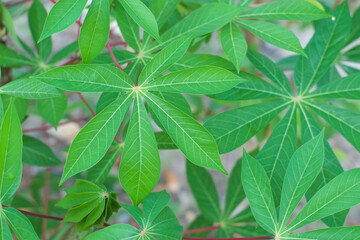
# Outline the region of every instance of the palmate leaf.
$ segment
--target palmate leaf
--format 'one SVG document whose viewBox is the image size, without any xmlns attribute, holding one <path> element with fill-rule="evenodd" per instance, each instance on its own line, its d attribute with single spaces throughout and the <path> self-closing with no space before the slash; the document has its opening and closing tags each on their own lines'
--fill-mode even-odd
<svg viewBox="0 0 360 240">
<path fill-rule="evenodd" d="M 5 45 L 1 44 L 0 45 L 0 53 L 1 51 L 0 58 L 0 66 L 7 67 L 14 67 L 31 66 L 35 65 L 35 63 L 26 57 L 25 57 L 18 53 L 6 47 Z"/>
<path fill-rule="evenodd" d="M 6 220 L 9 225 L 11 229 L 15 234 L 18 240 L 39 240 L 39 238 L 36 233 L 31 223 L 27 217 L 26 217 L 21 213 L 17 210 L 12 208 L 3 208 L 2 211 Z"/>
<path fill-rule="evenodd" d="M 109 1 L 93 1 L 90 6 L 89 10 L 83 23 L 81 29 L 79 37 L 79 46 L 82 59 L 84 63 L 88 63 L 103 51 L 108 40 L 110 29 L 110 24 L 109 7 L 110 9 Z"/>
<path fill-rule="evenodd" d="M 162 0 L 158 1 L 151 1 L 149 5 L 149 8 L 153 13 L 155 17 L 158 24 L 159 29 L 161 29 L 164 24 L 166 24 L 167 21 L 171 16 L 176 8 L 176 7 L 180 0 Z"/>
<path fill-rule="evenodd" d="M 126 224 L 114 224 L 102 230 L 92 233 L 85 238 L 85 240 L 96 240 L 100 239 L 115 240 L 134 240 L 139 239 L 140 232 L 141 231 L 133 226 Z"/>
<path fill-rule="evenodd" d="M 75 41 L 67 45 L 54 54 L 51 59 L 50 59 L 48 63 L 51 64 L 49 65 L 55 64 L 65 59 L 78 50 L 78 42 L 76 39 Z"/>
<path fill-rule="evenodd" d="M 193 94 L 214 94 L 226 91 L 240 83 L 245 80 L 229 71 L 218 67 L 204 66 L 202 67 L 198 67 L 190 68 L 171 73 L 167 75 L 161 77 L 144 86 L 149 90 L 152 91 L 175 92 Z"/>
<path fill-rule="evenodd" d="M 263 128 L 280 112 L 290 104 L 288 102 L 276 101 L 277 102 L 272 102 L 243 107 L 226 111 L 215 116 L 206 121 L 204 125 L 214 137 L 219 147 L 220 153 L 227 153 L 239 147 L 247 141 Z"/>
<path fill-rule="evenodd" d="M 243 11 L 239 17 L 242 18 L 250 18 L 272 20 L 280 20 L 303 21 L 311 21 L 331 17 L 331 16 L 313 4 L 305 0 L 280 0 L 273 2 Z"/>
<path fill-rule="evenodd" d="M 11 239 L 12 237 L 10 230 L 6 222 L 4 214 L 1 211 L 0 213 L 0 239 L 4 240 L 7 239 Z"/>
<path fill-rule="evenodd" d="M 60 182 L 60 186 L 70 177 L 95 165 L 105 155 L 118 131 L 120 125 L 130 106 L 132 99 L 132 94 L 124 95 L 120 97 L 108 106 L 93 118 L 86 124 L 75 138 L 70 147 L 68 156 L 64 168 L 63 174 Z"/>
<path fill-rule="evenodd" d="M 40 37 L 37 42 L 40 42 L 54 33 L 59 32 L 65 29 L 74 23 L 80 16 L 88 0 L 59 0 L 52 8 L 46 20 Z"/>
<path fill-rule="evenodd" d="M 129 91 L 133 86 L 131 79 L 122 71 L 115 67 L 104 65 L 95 65 L 90 64 L 86 65 L 82 65 L 66 66 L 55 68 L 42 74 L 33 77 L 43 82 L 61 89 L 69 91 L 84 92 L 112 92 Z"/>
<path fill-rule="evenodd" d="M 216 143 L 210 133 L 202 126 L 188 115 L 177 108 L 158 97 L 148 92 L 143 94 L 149 106 L 155 114 L 173 141 L 190 161 L 198 166 L 205 167 L 227 173 L 223 166 L 220 159 Z"/>
<path fill-rule="evenodd" d="M 37 102 L 37 110 L 39 114 L 40 114 L 42 118 L 56 129 L 60 121 L 64 115 L 67 105 L 68 102 L 67 97 L 63 92 L 60 92 L 60 96 L 47 99 L 44 100 L 40 99 Z"/>
<path fill-rule="evenodd" d="M 235 69 L 229 61 L 221 57 L 215 55 L 205 54 L 185 54 L 182 58 L 173 65 L 169 70 L 172 72 L 186 69 L 191 67 L 202 66 L 214 66 L 223 68 L 232 71 L 236 70 Z"/>
<path fill-rule="evenodd" d="M 135 206 L 142 202 L 147 195 L 151 192 L 157 183 L 160 177 L 161 166 L 159 153 L 157 148 L 156 141 L 152 126 L 147 112 L 140 96 L 137 93 L 129 126 L 127 131 L 123 153 L 119 170 L 119 176 L 120 182 L 125 191 L 127 192 Z"/>
<path fill-rule="evenodd" d="M 306 54 L 302 48 L 298 39 L 295 34 L 286 28 L 280 25 L 268 22 L 253 21 L 249 20 L 237 19 L 236 21 L 243 27 L 255 35 L 263 40 L 280 48 L 301 54 L 302 55 L 306 56 Z"/>
<path fill-rule="evenodd" d="M 360 227 L 358 226 L 351 226 L 347 227 L 342 227 L 323 229 L 316 230 L 302 233 L 294 234 L 287 238 L 287 239 L 292 240 L 292 239 L 296 240 L 300 239 L 307 240 L 314 240 L 312 239 L 323 240 L 333 239 L 340 240 L 345 240 L 349 239 L 354 240 L 360 240 Z"/>
</svg>

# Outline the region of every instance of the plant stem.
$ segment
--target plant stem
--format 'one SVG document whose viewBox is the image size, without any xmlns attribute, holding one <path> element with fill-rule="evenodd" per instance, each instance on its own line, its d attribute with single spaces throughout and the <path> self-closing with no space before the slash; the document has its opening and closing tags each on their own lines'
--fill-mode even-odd
<svg viewBox="0 0 360 240">
<path fill-rule="evenodd" d="M 97 115 L 96 114 L 95 112 L 84 97 L 80 92 L 77 92 L 77 93 L 86 106 L 93 116 Z"/>
<path fill-rule="evenodd" d="M 219 228 L 221 226 L 219 225 L 214 225 L 214 226 L 203 228 L 195 229 L 187 230 L 183 232 L 184 235 L 189 234 L 204 232 L 215 230 Z"/>
</svg>

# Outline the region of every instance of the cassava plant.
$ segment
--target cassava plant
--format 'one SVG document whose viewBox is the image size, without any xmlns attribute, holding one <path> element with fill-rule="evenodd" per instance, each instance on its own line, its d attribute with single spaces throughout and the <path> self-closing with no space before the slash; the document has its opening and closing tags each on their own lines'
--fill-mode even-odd
<svg viewBox="0 0 360 240">
<path fill-rule="evenodd" d="M 360 169 L 344 170 L 327 139 L 338 132 L 352 144 L 356 152 L 360 151 L 360 117 L 358 100 L 360 96 L 360 72 L 348 62 L 359 62 L 360 10 L 351 9 L 358 2 L 319 0 L 93 0 L 0 0 L 0 123 L 0 240 L 73 239 L 97 240 L 144 239 L 166 240 L 185 239 L 310 239 L 332 239 L 347 240 L 360 239 L 360 226 L 344 226 L 350 208 L 360 203 Z M 179 211 L 170 204 L 171 196 L 158 184 L 162 173 L 162 160 L 171 161 L 159 150 L 177 150 L 186 161 L 186 179 L 201 213 L 190 223 L 178 218 Z M 294 53 L 276 62 L 261 52 L 261 41 Z M 230 172 L 223 206 L 210 170 L 226 175 Z M 313 27 L 314 33 L 304 50 L 297 36 L 290 27 L 295 25 L 304 28 Z M 84 125 L 70 142 L 59 136 L 62 126 L 73 122 Z M 231 152 L 239 159 L 232 169 L 225 168 L 220 155 Z M 244 145 L 246 149 L 250 144 L 254 145 L 250 154 L 233 151 Z M 301 228 L 319 220 L 323 222 L 323 227 Z M 28 37 L 19 37 L 23 27 L 24 14 Z M 65 33 L 74 35 L 71 40 L 66 39 Z M 184 163 L 174 158 L 177 166 Z"/>
</svg>

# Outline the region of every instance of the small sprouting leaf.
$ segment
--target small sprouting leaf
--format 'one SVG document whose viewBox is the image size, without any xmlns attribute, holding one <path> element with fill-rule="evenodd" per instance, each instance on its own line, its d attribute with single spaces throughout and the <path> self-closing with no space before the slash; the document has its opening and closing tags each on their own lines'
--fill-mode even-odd
<svg viewBox="0 0 360 240">
<path fill-rule="evenodd" d="M 30 165 L 39 166 L 47 166 L 60 165 L 61 163 L 49 147 L 39 140 L 35 138 L 28 136 L 23 136 L 23 152 L 22 154 L 23 162 Z"/>
<path fill-rule="evenodd" d="M 114 139 L 121 123 L 132 101 L 131 95 L 125 95 L 120 97 L 108 106 L 93 118 L 86 124 L 75 138 L 70 147 L 68 156 L 64 168 L 63 174 L 60 182 L 60 186 L 70 177 L 95 165 L 106 153 Z"/>
<path fill-rule="evenodd" d="M 5 216 L 5 218 L 9 225 L 11 229 L 19 240 L 39 240 L 39 238 L 36 233 L 31 223 L 27 217 L 26 217 L 21 213 L 17 210 L 12 208 L 3 208 L 2 210 Z"/>
<path fill-rule="evenodd" d="M 83 23 L 81 29 L 79 37 L 79 46 L 82 59 L 84 63 L 89 63 L 93 59 L 99 54 L 100 54 L 105 47 L 109 37 L 110 27 L 109 5 L 109 1 L 103 1 L 93 1 L 90 6 L 89 10 Z"/>
<path fill-rule="evenodd" d="M 221 221 L 221 216 L 222 216 L 218 194 L 216 189 L 215 184 L 209 172 L 205 169 L 197 166 L 188 161 L 187 160 L 186 166 L 186 170 L 187 180 L 197 203 L 198 207 L 203 215 L 209 220 L 214 221 L 212 222 L 217 222 Z"/>
<path fill-rule="evenodd" d="M 80 16 L 88 0 L 59 0 L 52 8 L 46 20 L 40 37 L 37 42 L 40 42 L 46 38 L 53 34 L 61 31 L 65 29 L 74 23 Z"/>
<path fill-rule="evenodd" d="M 67 96 L 62 92 L 60 92 L 60 96 L 58 97 L 50 98 L 45 100 L 39 99 L 37 102 L 37 109 L 38 113 L 42 116 L 44 120 L 50 124 L 56 129 L 58 125 L 63 116 L 67 106 L 68 101 L 67 100 Z"/>
<path fill-rule="evenodd" d="M 136 206 L 143 201 L 146 196 L 151 192 L 157 183 L 160 177 L 161 165 L 160 158 L 156 144 L 154 144 L 156 141 L 152 126 L 147 112 L 140 96 L 137 94 L 135 101 L 133 110 L 126 136 L 125 143 L 119 170 L 119 177 L 121 185 L 130 197 L 134 205 Z"/>
<path fill-rule="evenodd" d="M 43 82 L 54 86 L 61 89 L 69 91 L 84 92 L 112 92 L 129 91 L 133 86 L 131 79 L 122 71 L 115 67 L 104 65 L 82 65 L 66 66 L 55 68 L 49 71 L 39 75 L 33 77 Z"/>
<path fill-rule="evenodd" d="M 5 45 L 1 44 L 0 45 L 0 53 L 1 51 L 0 58 L 0 66 L 7 67 L 13 67 L 32 66 L 36 63 L 16 52 L 15 51 L 8 48 Z"/>
<path fill-rule="evenodd" d="M 259 162 L 244 151 L 242 170 L 241 177 L 244 190 L 249 201 L 250 206 L 257 223 L 266 230 L 274 234 L 277 232 L 277 215 L 271 188 L 269 179 L 265 171 Z"/>
<path fill-rule="evenodd" d="M 182 93 L 197 94 L 214 94 L 226 91 L 240 83 L 246 80 L 229 71 L 218 67 L 206 66 L 198 67 L 190 68 L 171 73 L 161 77 L 144 86 L 151 91 L 176 92 Z"/>
</svg>

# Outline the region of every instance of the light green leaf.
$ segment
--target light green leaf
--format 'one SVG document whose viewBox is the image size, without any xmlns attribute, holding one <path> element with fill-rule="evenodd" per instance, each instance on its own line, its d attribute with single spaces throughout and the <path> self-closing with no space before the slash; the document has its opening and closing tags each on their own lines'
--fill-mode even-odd
<svg viewBox="0 0 360 240">
<path fill-rule="evenodd" d="M 150 93 L 143 93 L 149 106 L 156 115 L 173 141 L 190 161 L 198 166 L 205 167 L 227 173 L 223 166 L 220 159 L 216 143 L 210 133 L 200 124 L 188 115 L 177 108 L 158 97 Z"/>
<path fill-rule="evenodd" d="M 356 73 L 349 76 L 342 78 L 338 79 L 327 84 L 322 86 L 308 96 L 308 98 L 335 98 L 356 99 L 360 99 L 360 73 Z"/>
<path fill-rule="evenodd" d="M 9 228 L 6 222 L 4 214 L 0 213 L 0 238 L 1 240 L 12 239 L 12 236 Z"/>
<path fill-rule="evenodd" d="M 227 60 L 221 57 L 215 55 L 205 54 L 185 54 L 182 58 L 173 65 L 170 69 L 171 72 L 176 71 L 183 70 L 191 67 L 202 66 L 214 66 L 224 68 L 228 70 L 235 71 L 235 69 L 233 65 Z"/>
<path fill-rule="evenodd" d="M 276 84 L 283 89 L 284 92 L 290 95 L 294 95 L 291 87 L 290 82 L 286 76 L 280 68 L 273 62 L 270 59 L 263 55 L 257 52 L 250 50 L 248 50 L 247 55 L 249 59 L 254 65 L 257 68 L 267 77 L 274 83 Z"/>
<path fill-rule="evenodd" d="M 159 78 L 153 81 L 149 84 L 144 86 L 151 91 L 177 92 L 181 93 L 198 94 L 214 94 L 226 91 L 240 83 L 245 80 L 229 71 L 218 67 L 206 66 L 201 67 L 196 67 L 174 72 Z"/>
<path fill-rule="evenodd" d="M 46 83 L 67 91 L 86 92 L 110 92 L 129 91 L 133 86 L 131 79 L 122 71 L 116 67 L 104 65 L 93 65 L 89 64 L 87 65 L 82 65 L 66 66 L 55 68 L 49 71 L 39 75 L 34 76 L 34 78 Z"/>
<path fill-rule="evenodd" d="M 284 226 L 290 218 L 293 212 L 299 203 L 318 175 L 322 167 L 324 160 L 324 136 L 322 132 L 320 134 L 300 147 L 291 158 L 284 177 L 284 183 L 282 188 L 279 214 L 280 224 L 280 229 Z"/>
<path fill-rule="evenodd" d="M 145 218 L 145 222 L 147 226 L 152 223 L 154 219 L 158 216 L 160 212 L 162 212 L 165 207 L 169 204 L 171 198 L 169 194 L 164 190 L 160 192 L 155 192 L 148 195 L 145 199 L 143 203 L 144 212 Z"/>
<path fill-rule="evenodd" d="M 350 31 L 351 21 L 348 6 L 348 2 L 345 1 L 335 9 L 329 13 L 335 18 L 322 20 L 318 25 L 312 38 L 305 49 L 308 58 L 301 56 L 297 62 L 295 69 L 295 83 L 298 94 L 307 93 L 311 86 L 321 79 L 324 74 L 325 74 L 340 52 L 345 44 L 346 37 Z"/>
<path fill-rule="evenodd" d="M 78 50 L 78 42 L 77 40 L 67 45 L 60 50 L 56 53 L 54 55 L 49 62 L 49 64 L 55 64 L 65 59 Z"/>
<path fill-rule="evenodd" d="M 243 11 L 239 17 L 242 18 L 262 19 L 271 20 L 280 20 L 303 21 L 311 21 L 331 17 L 331 16 L 316 6 L 310 3 L 305 0 L 280 0 L 261 5 L 260 6 Z"/>
<path fill-rule="evenodd" d="M 118 0 L 122 5 L 135 22 L 140 26 L 153 37 L 159 41 L 160 39 L 159 33 L 158 30 L 158 26 L 155 18 L 151 11 L 148 8 L 142 1 L 138 0 Z"/>
<path fill-rule="evenodd" d="M 39 140 L 35 138 L 28 136 L 23 136 L 23 150 L 22 154 L 23 162 L 30 165 L 39 166 L 49 166 L 60 165 L 61 163 L 50 148 L 45 144 Z"/>
<path fill-rule="evenodd" d="M 312 108 L 314 111 L 331 124 L 331 126 L 338 130 L 359 152 L 360 150 L 360 115 L 348 110 L 339 108 L 333 106 L 320 103 L 311 102 L 305 102 L 308 106 Z"/>
<path fill-rule="evenodd" d="M 290 235 L 289 239 L 295 239 L 314 240 L 312 239 L 321 240 L 327 240 L 332 239 L 341 240 L 345 240 L 349 239 L 354 240 L 360 240 L 360 227 L 358 226 L 347 226 L 349 227 L 345 227 L 329 228 L 316 230 Z"/>
<path fill-rule="evenodd" d="M 6 47 L 5 45 L 1 44 L 0 45 L 0 53 L 1 51 L 0 58 L 0 66 L 7 67 L 13 67 L 32 66 L 36 64 L 31 60 L 12 50 Z"/>
<path fill-rule="evenodd" d="M 70 177 L 95 165 L 106 153 L 111 144 L 112 143 L 122 121 L 127 112 L 132 100 L 131 95 L 125 95 L 120 97 L 108 106 L 93 118 L 86 124 L 75 138 L 70 147 L 60 184 L 61 185 Z"/>
<path fill-rule="evenodd" d="M 39 238 L 36 233 L 30 221 L 22 214 L 17 210 L 12 208 L 3 208 L 3 212 L 8 223 L 11 229 L 19 240 L 39 240 Z"/>
<path fill-rule="evenodd" d="M 59 123 L 63 116 L 67 106 L 67 99 L 66 95 L 62 92 L 60 92 L 60 97 L 57 97 L 44 100 L 39 99 L 37 102 L 37 110 L 39 114 L 43 117 L 45 121 L 49 123 L 56 129 Z"/>
<path fill-rule="evenodd" d="M 360 27 L 358 23 L 360 20 L 360 8 L 358 7 L 353 14 L 352 18 L 352 22 L 351 26 L 352 28 L 347 40 L 347 44 L 349 44 L 360 37 Z"/>
<path fill-rule="evenodd" d="M 100 54 L 105 47 L 109 37 L 110 28 L 110 24 L 109 7 L 110 9 L 109 1 L 93 1 L 90 6 L 89 10 L 83 23 L 81 29 L 79 37 L 79 46 L 82 59 L 84 63 L 89 63 L 93 59 L 99 54 Z"/>
<path fill-rule="evenodd" d="M 169 18 L 173 13 L 176 8 L 176 7 L 180 0 L 160 0 L 156 1 L 151 1 L 149 5 L 149 8 L 153 13 L 157 21 L 160 30 L 165 23 L 166 23 Z"/>
<path fill-rule="evenodd" d="M 252 137 L 264 127 L 280 112 L 289 104 L 288 102 L 278 101 L 276 102 L 264 103 L 231 110 L 226 111 L 215 116 L 206 121 L 204 125 L 214 137 L 219 147 L 220 153 L 227 153 L 239 147 Z"/>
<path fill-rule="evenodd" d="M 130 62 L 133 62 L 137 60 L 137 55 L 134 53 L 130 52 L 126 50 L 121 50 L 113 49 L 114 56 L 115 56 L 117 60 L 120 65 Z M 115 65 L 109 53 L 110 52 L 106 52 L 97 56 L 91 63 L 94 64 L 110 64 L 114 66 L 116 66 Z M 130 67 L 132 65 L 131 63 Z"/>
<path fill-rule="evenodd" d="M 19 187 L 22 175 L 22 149 L 23 145 L 22 140 L 22 134 L 21 125 L 15 107 L 12 102 L 11 102 L 4 116 L 1 127 L 0 144 L 0 202 L 8 199 L 14 194 L 18 187 Z"/>
<path fill-rule="evenodd" d="M 203 215 L 198 215 L 189 225 L 187 228 L 187 230 L 199 229 L 202 228 L 212 227 L 213 226 L 213 222 L 209 220 Z M 186 236 L 199 237 L 207 237 L 209 234 L 209 232 L 200 232 L 198 233 L 186 234 Z"/>
<path fill-rule="evenodd" d="M 168 240 L 181 239 L 183 235 L 183 229 L 172 210 L 168 207 L 165 207 L 163 211 L 155 218 L 151 225 L 151 229 L 147 237 L 151 239 L 159 239 L 159 235 L 164 240 Z"/>
<path fill-rule="evenodd" d="M 268 22 L 256 21 L 237 19 L 237 22 L 242 26 L 255 35 L 263 40 L 280 48 L 301 54 L 307 56 L 303 49 L 298 39 L 294 33 L 286 28 L 280 25 Z"/>
<path fill-rule="evenodd" d="M 140 230 L 130 225 L 126 224 L 115 224 L 98 231 L 94 232 L 88 235 L 84 240 L 97 240 L 101 239 L 114 240 L 134 240 L 139 239 L 138 237 L 140 233 Z"/>
<path fill-rule="evenodd" d="M 4 94 L 18 97 L 28 99 L 45 99 L 50 98 L 57 97 L 61 96 L 61 92 L 57 89 L 50 85 L 44 83 L 35 79 L 30 78 L 26 78 L 24 79 L 14 80 L 0 88 L 0 94 Z"/>
<path fill-rule="evenodd" d="M 61 31 L 65 29 L 74 23 L 80 16 L 88 0 L 59 0 L 52 8 L 46 20 L 39 40 L 37 41 L 39 42 L 53 34 Z"/>
<path fill-rule="evenodd" d="M 169 135 L 165 132 L 155 132 L 156 141 L 157 143 L 158 149 L 163 150 L 178 149 L 178 148 L 174 142 L 172 140 Z"/>
<path fill-rule="evenodd" d="M 197 203 L 197 205 L 201 212 L 207 219 L 212 221 L 217 222 L 221 221 L 221 216 L 222 216 L 218 194 L 216 189 L 215 184 L 209 172 L 205 169 L 197 166 L 188 161 L 187 160 L 186 166 L 186 170 L 187 180 L 189 184 L 190 188 Z"/>
<path fill-rule="evenodd" d="M 41 59 L 45 61 L 48 59 L 51 53 L 52 49 L 52 41 L 50 37 L 47 38 L 37 44 L 37 42 L 39 38 L 43 28 L 45 20 L 46 20 L 47 14 L 46 10 L 42 3 L 38 0 L 34 0 L 29 10 L 28 17 L 29 24 L 33 40 L 34 40 L 37 51 Z"/>
<path fill-rule="evenodd" d="M 141 203 L 144 199 L 153 189 L 156 185 L 160 177 L 161 165 L 160 158 L 156 144 L 154 144 L 156 141 L 152 126 L 147 112 L 140 96 L 137 94 L 129 126 L 127 131 L 123 153 L 121 158 L 121 162 L 119 170 L 119 177 L 121 185 L 130 197 L 134 206 L 136 206 Z"/>
<path fill-rule="evenodd" d="M 254 0 L 241 0 L 238 2 L 238 6 L 248 7 L 253 1 L 254 3 Z"/>
<path fill-rule="evenodd" d="M 161 51 L 155 55 L 153 59 L 149 61 L 142 71 L 139 77 L 139 84 L 141 85 L 153 80 L 155 78 L 170 67 L 176 62 L 183 57 L 189 46 L 192 40 L 192 35 L 187 35 L 171 43 Z"/>
<path fill-rule="evenodd" d="M 351 169 L 339 175 L 332 180 L 325 186 L 318 191 L 310 200 L 300 212 L 292 221 L 287 227 L 284 232 L 290 232 L 294 230 L 302 227 L 310 223 L 318 220 L 333 214 L 350 208 L 360 203 L 360 169 Z"/>
<path fill-rule="evenodd" d="M 250 206 L 257 223 L 266 230 L 273 234 L 277 232 L 277 216 L 273 197 L 269 179 L 264 169 L 258 161 L 252 157 L 245 151 L 244 151 L 241 177 L 244 190 L 249 201 Z"/>
<path fill-rule="evenodd" d="M 280 123 L 274 128 L 270 137 L 266 142 L 264 146 L 256 157 L 256 158 L 261 164 L 264 168 L 269 178 L 276 206 L 280 205 L 280 198 L 284 180 L 285 173 L 289 163 L 290 158 L 296 150 L 297 142 L 297 132 L 296 113 L 296 109 L 294 105 L 284 117 Z"/>
<path fill-rule="evenodd" d="M 222 48 L 226 54 L 233 63 L 237 71 L 238 72 L 239 72 L 247 51 L 247 43 L 245 38 L 243 34 L 240 29 L 237 28 L 236 25 L 230 22 L 227 26 L 222 29 L 220 36 L 222 47 Z"/>
</svg>

